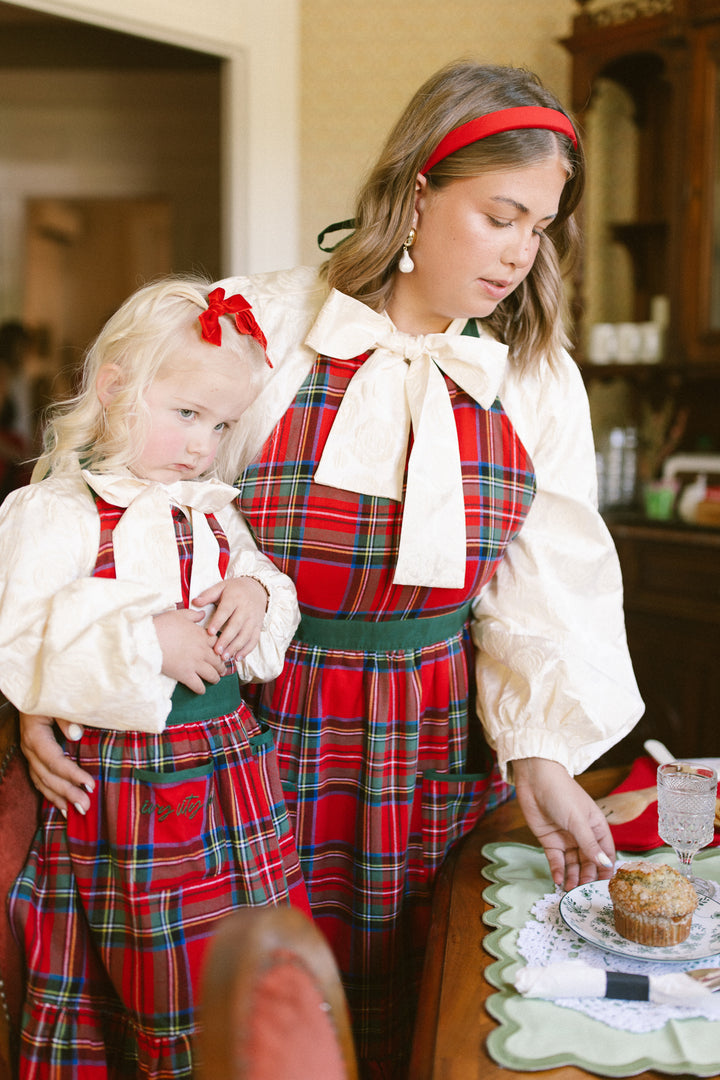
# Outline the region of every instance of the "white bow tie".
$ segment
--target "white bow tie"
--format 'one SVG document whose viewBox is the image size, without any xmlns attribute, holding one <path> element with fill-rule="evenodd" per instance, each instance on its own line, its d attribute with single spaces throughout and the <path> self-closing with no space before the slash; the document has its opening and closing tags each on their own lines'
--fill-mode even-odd
<svg viewBox="0 0 720 1080">
<path fill-rule="evenodd" d="M 181 572 L 171 508 L 173 504 L 189 509 L 193 538 L 191 598 L 219 580 L 218 557 L 218 543 L 207 520 L 206 514 L 218 512 L 237 496 L 236 489 L 215 479 L 203 481 L 178 481 L 167 485 L 136 477 L 128 470 L 110 474 L 93 473 L 83 470 L 82 474 L 91 489 L 112 505 L 127 507 L 113 534 L 114 559 L 118 578 L 143 582 L 158 593 L 160 611 L 164 606 L 171 607 L 182 600 Z M 138 542 L 142 544 L 143 558 L 138 558 Z"/>
<path fill-rule="evenodd" d="M 82 470 L 82 474 L 89 486 L 112 506 L 128 507 L 141 496 L 145 506 L 152 502 L 165 507 L 170 503 L 195 509 L 205 513 L 214 513 L 232 501 L 238 495 L 235 488 L 214 478 L 200 481 L 177 481 L 171 484 L 163 484 L 136 476 L 128 470 L 111 474 L 98 473 Z"/>
<path fill-rule="evenodd" d="M 443 372 L 486 410 L 495 402 L 507 358 L 507 347 L 486 335 L 476 338 L 460 334 L 466 320 L 454 320 L 447 332 L 416 337 L 398 331 L 386 314 L 377 314 L 361 302 L 333 290 L 305 342 L 318 353 L 346 360 L 374 348 L 348 385 L 315 474 L 318 483 L 368 495 L 401 500 L 410 430 L 415 438 L 409 460 L 399 551 L 393 583 L 462 589 L 466 570 L 466 529 L 460 453 L 452 407 Z"/>
</svg>

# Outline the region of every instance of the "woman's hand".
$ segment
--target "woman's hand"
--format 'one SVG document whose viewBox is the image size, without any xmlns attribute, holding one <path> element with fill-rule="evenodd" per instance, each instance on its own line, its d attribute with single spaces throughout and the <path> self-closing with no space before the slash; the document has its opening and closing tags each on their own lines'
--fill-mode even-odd
<svg viewBox="0 0 720 1080">
<path fill-rule="evenodd" d="M 53 718 L 20 713 L 20 733 L 21 749 L 28 762 L 30 776 L 37 789 L 54 805 L 66 815 L 68 804 L 73 804 L 80 813 L 86 813 L 90 806 L 89 794 L 94 790 L 95 784 L 92 776 L 83 770 L 65 754 L 55 735 Z M 79 725 L 66 721 L 58 721 L 58 725 L 70 741 L 77 741 L 82 735 L 83 730 Z"/>
<path fill-rule="evenodd" d="M 615 857 L 615 848 L 607 822 L 602 812 L 592 799 L 558 762 L 540 758 L 513 760 L 512 767 L 518 800 L 528 825 L 544 848 L 554 882 L 568 890 L 580 884 L 612 876 Z"/>
</svg>

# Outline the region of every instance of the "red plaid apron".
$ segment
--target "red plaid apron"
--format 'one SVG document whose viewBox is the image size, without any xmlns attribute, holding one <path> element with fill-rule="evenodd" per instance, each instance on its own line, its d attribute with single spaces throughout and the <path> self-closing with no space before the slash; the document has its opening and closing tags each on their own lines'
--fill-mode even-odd
<svg viewBox="0 0 720 1080">
<path fill-rule="evenodd" d="M 28 863 L 14 887 L 10 912 L 27 955 L 28 979 L 22 1036 L 20 1077 L 36 1080 L 96 1080 L 107 1078 L 190 1079 L 199 974 L 205 950 L 220 918 L 239 906 L 294 903 L 307 911 L 307 899 L 282 794 L 271 733 L 262 729 L 239 698 L 237 675 L 228 675 L 200 697 L 179 685 L 166 731 L 159 735 L 87 728 L 80 743 L 66 746 L 98 785 L 86 817 L 69 808 L 67 822 L 49 803 Z M 95 574 L 115 577 L 111 532 L 123 511 L 96 499 L 101 517 L 101 537 Z M 192 532 L 182 512 L 175 516 L 186 604 L 192 554 Z M 227 541 L 216 520 L 209 516 L 219 544 L 219 573 L 227 567 Z"/>
<path fill-rule="evenodd" d="M 297 397 L 240 483 L 240 503 L 259 546 L 296 583 L 303 619 L 279 680 L 255 689 L 254 710 L 273 729 L 283 781 L 314 917 L 330 939 L 342 971 L 353 1016 L 359 1053 L 368 1076 L 403 1077 L 410 1044 L 418 981 L 423 959 L 432 882 L 448 850 L 489 809 L 512 793 L 500 778 L 474 713 L 474 654 L 468 626 L 469 602 L 491 577 L 527 514 L 536 488 L 532 465 L 499 401 L 486 411 L 446 378 L 458 429 L 467 520 L 467 571 L 464 589 L 430 589 L 392 584 L 403 508 L 397 503 L 313 484 L 312 478 L 347 383 L 365 357 L 345 362 L 320 356 Z"/>
</svg>

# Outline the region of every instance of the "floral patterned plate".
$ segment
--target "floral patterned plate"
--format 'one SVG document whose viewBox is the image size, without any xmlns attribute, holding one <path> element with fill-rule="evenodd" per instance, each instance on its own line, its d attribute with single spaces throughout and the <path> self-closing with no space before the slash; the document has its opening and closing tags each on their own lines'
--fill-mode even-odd
<svg viewBox="0 0 720 1080">
<path fill-rule="evenodd" d="M 686 962 L 720 954 L 720 903 L 714 898 L 699 898 L 698 907 L 693 917 L 691 932 L 688 938 L 680 944 L 666 947 L 646 946 L 621 937 L 615 930 L 607 881 L 597 881 L 573 888 L 561 898 L 559 909 L 564 922 L 581 937 L 590 943 L 609 952 L 636 959 L 663 962 Z"/>
</svg>

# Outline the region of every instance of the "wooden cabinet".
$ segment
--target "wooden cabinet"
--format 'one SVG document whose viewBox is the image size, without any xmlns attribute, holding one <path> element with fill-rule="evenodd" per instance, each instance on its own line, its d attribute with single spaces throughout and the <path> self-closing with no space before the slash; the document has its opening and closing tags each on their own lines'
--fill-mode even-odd
<svg viewBox="0 0 720 1080">
<path fill-rule="evenodd" d="M 661 739 L 676 756 L 720 756 L 720 532 L 689 527 L 615 523 L 610 526 L 618 551 L 623 573 L 627 637 L 638 683 L 647 711 L 633 732 L 603 759 L 604 764 L 627 762 L 643 752 L 642 743 L 649 737 Z"/>
<path fill-rule="evenodd" d="M 711 21 L 695 26 L 691 38 L 691 95 L 687 121 L 688 142 L 682 198 L 682 241 L 678 253 L 679 278 L 676 289 L 679 299 L 675 329 L 675 340 L 682 356 L 692 363 L 715 363 L 720 356 L 720 166 L 718 129 L 720 122 L 720 3 L 700 5 L 715 10 Z"/>
<path fill-rule="evenodd" d="M 674 313 L 673 269 L 677 266 L 678 230 L 674 209 L 680 198 L 679 166 L 686 134 L 681 119 L 686 110 L 688 50 L 678 39 L 672 12 L 632 17 L 634 11 L 651 10 L 653 5 L 609 4 L 591 13 L 584 12 L 574 20 L 573 34 L 562 42 L 572 54 L 571 106 L 582 128 L 589 127 L 593 110 L 602 109 L 603 87 L 610 82 L 629 98 L 635 138 L 628 141 L 628 132 L 619 125 L 616 136 L 600 134 L 595 143 L 586 137 L 590 187 L 618 184 L 631 189 L 619 200 L 610 192 L 607 201 L 622 204 L 622 217 L 615 217 L 618 208 L 601 212 L 595 244 L 622 244 L 632 263 L 631 291 L 634 296 L 626 317 L 637 322 L 649 320 L 651 299 L 658 294 L 669 298 Z M 581 268 L 575 280 L 576 317 L 580 325 L 579 346 L 586 343 L 585 311 L 595 300 Z M 600 293 L 603 283 L 607 268 L 600 270 Z"/>
<path fill-rule="evenodd" d="M 652 296 L 668 297 L 670 312 L 665 361 L 669 366 L 708 365 L 720 375 L 720 142 L 718 129 L 720 112 L 720 0 L 616 0 L 603 5 L 576 0 L 582 11 L 574 18 L 572 34 L 562 42 L 572 55 L 572 107 L 582 126 L 604 80 L 617 85 L 631 99 L 636 136 L 634 147 L 633 213 L 624 220 L 603 222 L 603 242 L 621 244 L 628 252 L 632 266 L 632 321 L 649 320 Z M 588 140 L 587 150 L 590 169 L 601 167 L 611 183 L 614 170 L 622 177 L 618 159 L 626 149 L 610 137 L 604 162 L 598 167 L 596 147 Z M 580 356 L 588 334 L 583 322 L 588 304 L 587 284 L 581 268 L 575 282 L 575 308 Z"/>
<path fill-rule="evenodd" d="M 600 307 L 591 285 L 601 280 L 591 247 L 575 274 L 574 297 L 579 360 L 587 379 L 622 379 L 631 389 L 636 412 L 661 406 L 667 397 L 687 416 L 679 451 L 720 451 L 720 0 L 576 0 L 579 11 L 564 44 L 572 56 L 571 106 L 586 134 L 589 185 L 602 183 L 612 197 L 623 184 L 622 198 L 607 198 L 600 208 L 606 212 L 601 229 L 586 220 L 591 244 L 620 245 L 630 266 L 629 302 L 621 297 L 629 320 L 641 322 L 650 318 L 653 296 L 668 297 L 670 315 L 663 362 L 644 365 L 583 365 L 586 322 Z M 623 571 L 628 644 L 647 712 L 633 732 L 603 758 L 603 764 L 621 764 L 642 753 L 645 738 L 660 738 L 677 756 L 720 756 L 720 532 L 677 524 L 644 522 L 640 515 L 610 523 Z M 593 109 L 603 103 L 627 108 L 628 128 L 603 127 Z M 611 297 L 623 287 L 611 275 L 608 290 Z M 586 218 L 598 213 L 598 201 L 591 202 Z"/>
</svg>

